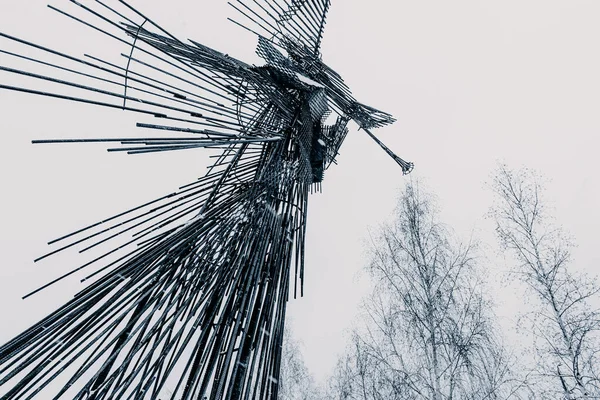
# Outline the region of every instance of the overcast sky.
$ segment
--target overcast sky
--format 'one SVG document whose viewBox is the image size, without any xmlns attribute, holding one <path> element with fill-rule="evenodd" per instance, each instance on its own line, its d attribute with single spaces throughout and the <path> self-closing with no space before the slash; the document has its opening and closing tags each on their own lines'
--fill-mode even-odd
<svg viewBox="0 0 600 400">
<path fill-rule="evenodd" d="M 414 175 L 436 193 L 444 220 L 465 237 L 473 233 L 494 244 L 489 221 L 483 219 L 492 198 L 485 185 L 497 161 L 534 168 L 548 177 L 547 196 L 561 225 L 577 239 L 576 264 L 589 272 L 597 272 L 600 257 L 596 251 L 600 216 L 600 189 L 597 158 L 600 127 L 600 2 L 571 0 L 434 1 L 374 0 L 333 0 L 323 43 L 323 60 L 342 75 L 359 101 L 394 114 L 398 122 L 375 133 L 400 156 L 415 163 Z M 103 146 L 32 146 L 31 139 L 66 137 L 130 136 L 137 118 L 120 112 L 0 91 L 0 176 L 2 199 L 0 213 L 0 341 L 6 341 L 82 289 L 77 277 L 30 300 L 19 300 L 22 295 L 72 267 L 78 258 L 67 254 L 34 266 L 32 260 L 45 252 L 46 241 L 170 191 L 202 174 L 204 167 L 197 152 L 135 156 L 107 154 Z M 369 232 L 391 215 L 397 194 L 408 178 L 402 176 L 400 168 L 353 125 L 337 163 L 326 172 L 323 193 L 311 196 L 309 207 L 305 298 L 291 301 L 288 308 L 296 336 L 302 341 L 307 365 L 319 380 L 327 376 L 345 345 L 346 335 L 355 318 L 357 306 L 368 287 L 359 272 L 365 264 L 364 247 Z M 131 2 L 179 37 L 189 37 L 237 57 L 254 62 L 255 38 L 225 20 L 234 13 L 224 0 L 198 1 L 138 1 Z M 37 0 L 2 0 L 0 7 L 0 31 L 49 45 L 77 55 L 123 51 L 96 47 L 91 32 L 61 17 Z M 518 305 L 501 285 L 493 286 L 502 315 L 511 316 Z M 490 247 L 490 278 L 503 268 L 503 259 L 494 257 Z M 0 74 L 0 83 L 10 84 L 11 76 Z M 68 1 L 56 0 L 51 3 L 60 6 Z"/>
</svg>

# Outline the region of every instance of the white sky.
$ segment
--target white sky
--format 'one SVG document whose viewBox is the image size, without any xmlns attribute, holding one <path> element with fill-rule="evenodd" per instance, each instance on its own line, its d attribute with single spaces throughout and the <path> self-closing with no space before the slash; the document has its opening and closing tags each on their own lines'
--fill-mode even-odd
<svg viewBox="0 0 600 400">
<path fill-rule="evenodd" d="M 323 44 L 323 59 L 343 76 L 359 101 L 393 114 L 399 122 L 375 132 L 398 155 L 416 164 L 414 173 L 437 195 L 443 219 L 465 237 L 474 232 L 493 245 L 490 222 L 483 219 L 491 197 L 484 184 L 498 159 L 517 167 L 525 164 L 550 177 L 546 192 L 560 224 L 575 237 L 578 244 L 575 254 L 578 267 L 594 273 L 598 270 L 597 231 L 600 226 L 600 188 L 597 172 L 598 133 L 600 129 L 600 2 L 571 0 L 435 1 L 333 0 Z M 135 156 L 106 153 L 103 145 L 32 146 L 32 138 L 127 136 L 134 128 L 136 117 L 120 112 L 0 91 L 0 176 L 2 199 L 0 210 L 0 341 L 4 342 L 72 296 L 81 287 L 77 278 L 24 302 L 20 296 L 74 266 L 78 259 L 66 254 L 33 266 L 32 260 L 46 251 L 45 242 L 101 218 L 169 192 L 201 175 L 204 167 L 197 151 Z M 375 227 L 391 214 L 399 188 L 406 182 L 398 166 L 354 126 L 341 150 L 340 162 L 325 173 L 324 192 L 310 198 L 305 297 L 289 303 L 288 315 L 292 317 L 296 336 L 303 342 L 307 365 L 318 379 L 324 379 L 334 365 L 356 313 L 356 307 L 367 287 L 359 272 L 366 261 L 363 252 L 368 226 Z M 225 20 L 234 14 L 224 0 L 198 1 L 137 1 L 131 2 L 179 37 L 189 37 L 229 54 L 255 63 L 253 37 Z M 59 48 L 75 55 L 119 52 L 123 49 L 97 48 L 89 31 L 50 11 L 41 0 L 2 0 L 0 7 L 0 31 Z M 521 304 L 501 285 L 493 285 L 501 315 L 511 317 Z M 504 261 L 498 259 L 488 266 L 492 284 Z M 8 75 L 0 74 L 0 83 L 10 83 Z M 53 5 L 65 5 L 68 1 L 56 0 Z"/>
</svg>

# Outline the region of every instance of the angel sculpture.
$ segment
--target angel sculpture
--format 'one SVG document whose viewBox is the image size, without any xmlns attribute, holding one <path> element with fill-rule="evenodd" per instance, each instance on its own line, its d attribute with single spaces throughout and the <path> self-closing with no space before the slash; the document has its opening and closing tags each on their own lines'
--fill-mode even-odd
<svg viewBox="0 0 600 400">
<path fill-rule="evenodd" d="M 255 67 L 192 40 L 182 42 L 123 0 L 89 1 L 84 4 L 71 0 L 70 10 L 48 7 L 115 41 L 125 52 L 123 66 L 92 55 L 77 57 L 0 32 L 0 42 L 18 46 L 22 51 L 9 51 L 0 44 L 0 70 L 45 82 L 56 90 L 44 91 L 0 82 L 0 90 L 24 92 L 137 113 L 142 120 L 137 126 L 162 136 L 119 138 L 39 140 L 35 143 L 100 142 L 116 144 L 108 150 L 137 154 L 200 148 L 217 150 L 216 160 L 205 175 L 167 195 L 128 210 L 50 242 L 55 248 L 40 259 L 70 248 L 88 249 L 105 246 L 107 251 L 30 294 L 94 264 L 96 268 L 86 279 L 93 281 L 60 308 L 0 347 L 0 394 L 2 399 L 60 398 L 93 399 L 276 399 L 287 298 L 302 290 L 308 193 L 319 189 L 326 169 L 334 160 L 353 120 L 368 134 L 408 173 L 413 165 L 397 157 L 369 131 L 395 121 L 390 115 L 355 101 L 341 77 L 321 61 L 320 46 L 330 0 L 238 0 L 230 4 L 247 23 L 233 22 L 258 35 L 257 53 L 265 63 Z M 47 75 L 9 66 L 13 60 L 43 67 Z"/>
</svg>

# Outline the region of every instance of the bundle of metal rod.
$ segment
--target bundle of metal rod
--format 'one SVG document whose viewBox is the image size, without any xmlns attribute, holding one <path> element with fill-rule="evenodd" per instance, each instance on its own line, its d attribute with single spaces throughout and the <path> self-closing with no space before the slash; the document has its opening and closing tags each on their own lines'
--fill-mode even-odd
<svg viewBox="0 0 600 400">
<path fill-rule="evenodd" d="M 22 77 L 23 86 L 0 81 L 0 90 L 16 91 L 133 112 L 144 118 L 137 126 L 163 136 L 37 140 L 33 143 L 117 143 L 107 150 L 137 154 L 200 148 L 218 150 L 206 175 L 174 192 L 50 241 L 52 249 L 36 261 L 74 247 L 89 257 L 86 261 L 25 296 L 30 296 L 76 273 L 87 272 L 82 281 L 92 282 L 66 304 L 0 348 L 0 395 L 2 399 L 60 398 L 89 399 L 276 399 L 286 305 L 289 295 L 303 294 L 304 250 L 309 192 L 321 191 L 324 172 L 334 160 L 348 132 L 348 123 L 354 119 L 407 173 L 413 166 L 396 156 L 367 129 L 393 123 L 393 116 L 356 102 L 341 77 L 321 61 L 320 45 L 330 0 L 258 0 L 230 3 L 248 23 L 242 26 L 258 35 L 257 53 L 266 63 L 261 66 L 249 65 L 194 41 L 182 42 L 123 0 L 96 0 L 85 4 L 71 0 L 69 9 L 50 8 L 113 42 L 125 65 L 93 55 L 77 57 L 0 32 L 1 72 Z"/>
</svg>

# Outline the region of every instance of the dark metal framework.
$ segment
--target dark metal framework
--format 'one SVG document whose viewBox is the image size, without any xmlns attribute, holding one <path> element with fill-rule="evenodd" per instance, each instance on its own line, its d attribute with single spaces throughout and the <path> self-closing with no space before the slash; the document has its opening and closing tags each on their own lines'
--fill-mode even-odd
<svg viewBox="0 0 600 400">
<path fill-rule="evenodd" d="M 206 175 L 171 193 L 52 241 L 53 250 L 38 260 L 72 247 L 84 252 L 104 245 L 107 251 L 26 296 L 90 266 L 97 266 L 85 279 L 93 282 L 67 303 L 0 348 L 0 394 L 2 399 L 59 398 L 90 399 L 276 399 L 286 302 L 291 292 L 302 291 L 308 193 L 320 188 L 325 169 L 334 161 L 352 119 L 376 141 L 408 173 L 413 167 L 386 148 L 369 130 L 395 121 L 390 115 L 357 102 L 339 75 L 321 61 L 320 45 L 330 0 L 239 0 L 229 4 L 239 12 L 240 21 L 231 21 L 258 35 L 257 54 L 265 61 L 263 66 L 250 65 L 193 41 L 180 41 L 123 0 L 79 2 L 72 0 L 68 9 L 50 8 L 113 40 L 125 50 L 122 65 L 91 55 L 76 57 L 0 32 L 1 71 L 32 78 L 33 88 L 0 82 L 0 89 L 23 92 L 133 112 L 144 119 L 136 125 L 149 131 L 148 137 L 105 139 L 75 139 L 41 140 L 35 143 L 104 142 L 118 145 L 107 150 L 137 154 L 200 148 L 217 149 L 216 160 Z M 14 64 L 41 67 L 43 74 Z M 16 45 L 20 51 L 8 51 L 2 43 Z M 36 90 L 39 81 L 52 90 Z"/>
</svg>

